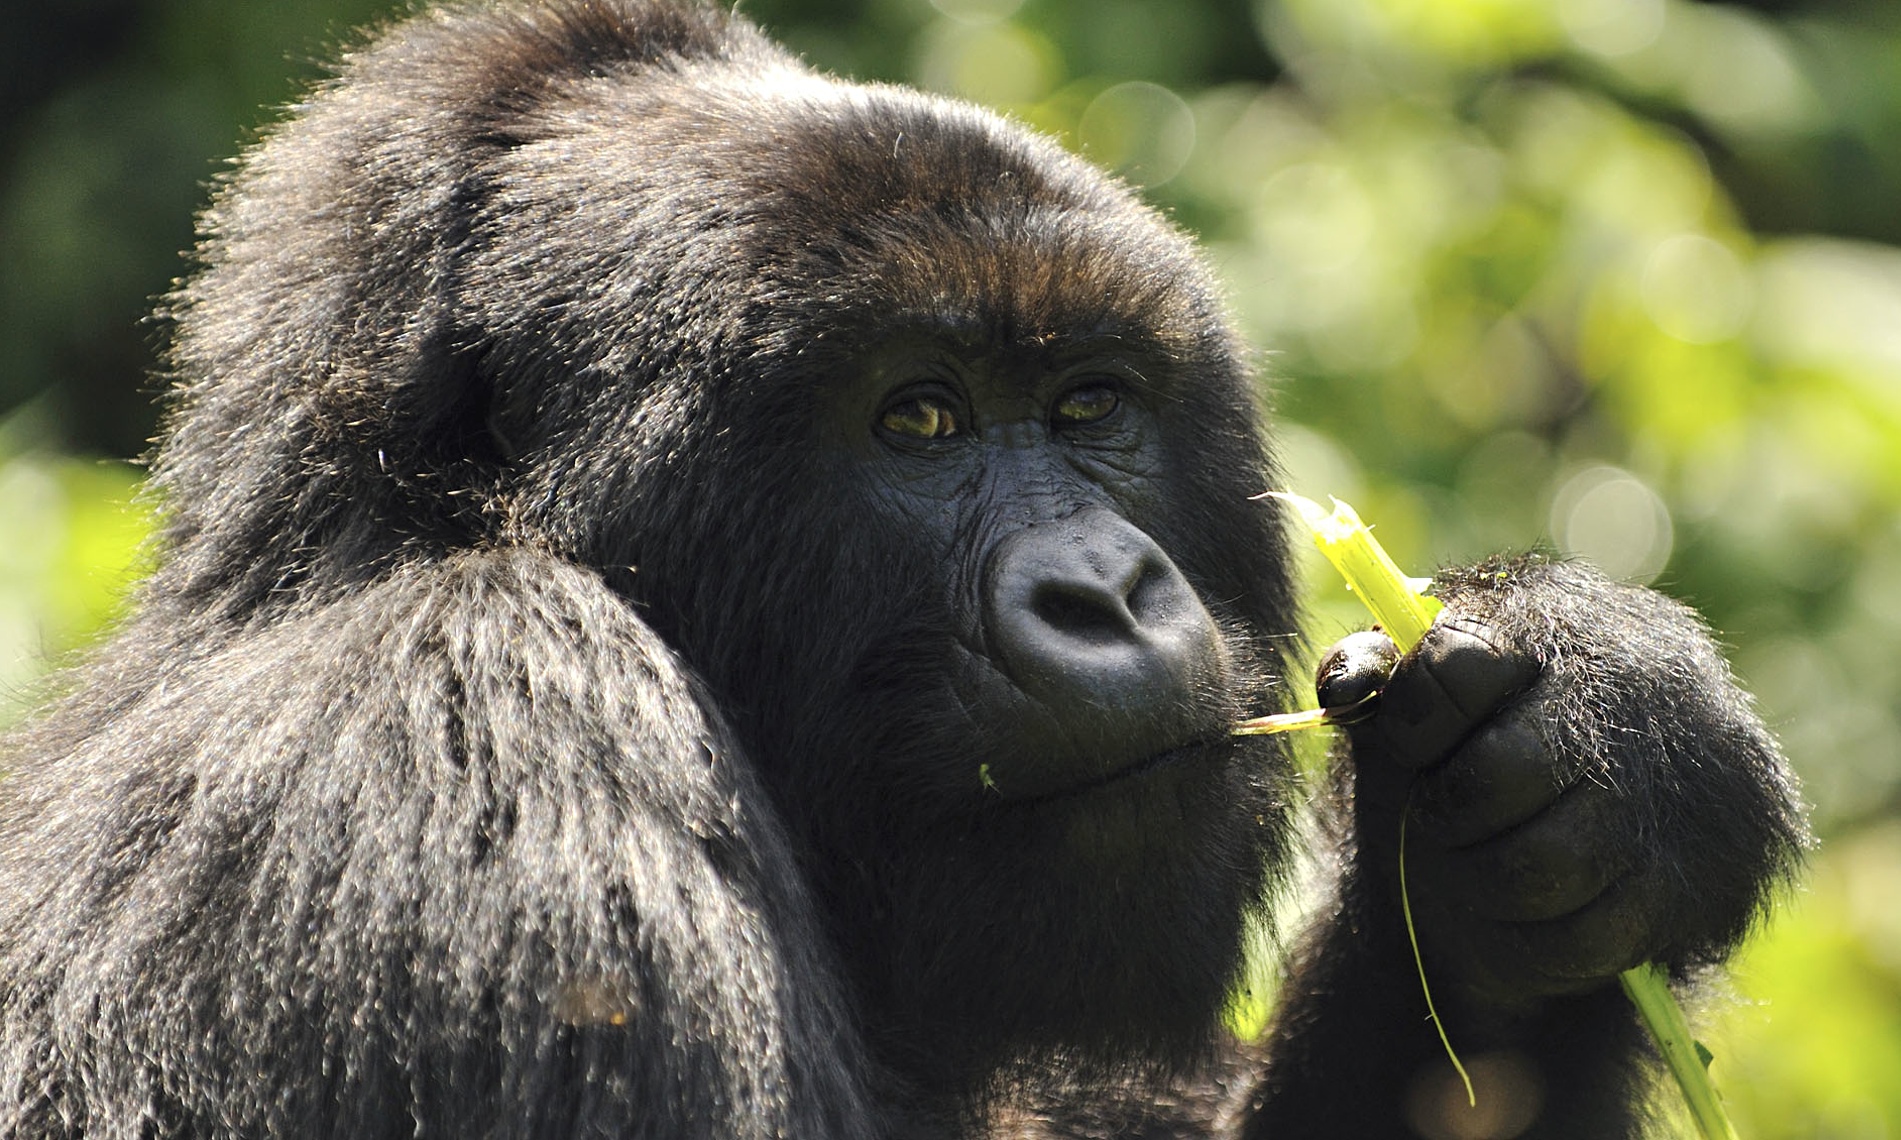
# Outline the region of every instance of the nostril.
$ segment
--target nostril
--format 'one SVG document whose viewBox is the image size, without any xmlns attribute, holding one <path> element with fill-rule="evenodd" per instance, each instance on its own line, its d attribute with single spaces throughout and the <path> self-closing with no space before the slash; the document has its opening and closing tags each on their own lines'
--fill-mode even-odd
<svg viewBox="0 0 1901 1140">
<path fill-rule="evenodd" d="M 1166 624 L 1182 609 L 1186 584 L 1168 563 L 1157 560 L 1149 560 L 1144 563 L 1136 580 L 1127 591 L 1126 607 L 1133 625 Z"/>
<path fill-rule="evenodd" d="M 1098 644 L 1124 640 L 1133 630 L 1135 622 L 1125 602 L 1106 591 L 1073 582 L 1048 581 L 1038 584 L 1029 603 L 1032 613 L 1047 626 L 1068 636 Z"/>
</svg>

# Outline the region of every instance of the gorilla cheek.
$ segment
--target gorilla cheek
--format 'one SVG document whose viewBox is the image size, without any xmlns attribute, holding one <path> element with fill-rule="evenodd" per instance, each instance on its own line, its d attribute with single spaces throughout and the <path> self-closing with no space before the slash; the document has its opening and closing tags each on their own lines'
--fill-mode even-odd
<svg viewBox="0 0 1901 1140">
<path fill-rule="evenodd" d="M 1180 571 L 1151 537 L 1112 511 L 1093 507 L 1059 520 L 1032 524 L 1005 537 L 991 554 L 982 583 L 981 615 L 991 658 L 1031 707 L 1017 733 L 1019 746 L 993 772 L 998 792 L 1012 799 L 1080 790 L 1145 768 L 1190 746 L 1222 737 L 1226 721 L 1219 698 L 1227 672 L 1225 647 L 1215 622 Z"/>
</svg>

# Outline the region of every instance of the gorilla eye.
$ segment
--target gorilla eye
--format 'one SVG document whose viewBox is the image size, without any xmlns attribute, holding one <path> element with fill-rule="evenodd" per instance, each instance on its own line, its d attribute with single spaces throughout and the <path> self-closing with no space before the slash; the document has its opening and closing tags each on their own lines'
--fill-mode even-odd
<svg viewBox="0 0 1901 1140">
<path fill-rule="evenodd" d="M 1112 386 L 1105 384 L 1091 384 L 1072 390 L 1059 399 L 1053 410 L 1053 419 L 1058 426 L 1092 424 L 1106 419 L 1117 411 L 1120 405 L 1120 396 Z"/>
<path fill-rule="evenodd" d="M 942 439 L 958 434 L 961 430 L 955 412 L 941 400 L 926 395 L 906 399 L 885 409 L 879 420 L 881 428 L 891 434 L 919 439 Z"/>
</svg>

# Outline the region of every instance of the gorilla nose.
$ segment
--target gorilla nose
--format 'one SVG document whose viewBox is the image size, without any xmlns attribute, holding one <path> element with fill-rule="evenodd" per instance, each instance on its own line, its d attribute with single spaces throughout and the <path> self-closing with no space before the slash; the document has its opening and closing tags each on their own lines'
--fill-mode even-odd
<svg viewBox="0 0 1901 1140">
<path fill-rule="evenodd" d="M 1091 508 L 1061 520 L 1029 526 L 1005 538 L 995 551 L 986 584 L 985 617 L 997 660 L 1014 682 L 1045 708 L 1068 747 L 1090 751 L 1108 768 L 1184 743 L 1221 672 L 1221 641 L 1215 623 L 1177 567 L 1147 534 L 1111 511 Z"/>
</svg>

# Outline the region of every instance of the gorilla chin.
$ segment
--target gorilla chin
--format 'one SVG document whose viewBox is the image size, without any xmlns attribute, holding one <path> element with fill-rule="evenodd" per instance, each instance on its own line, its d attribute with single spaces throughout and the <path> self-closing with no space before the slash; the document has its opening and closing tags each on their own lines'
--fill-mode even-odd
<svg viewBox="0 0 1901 1140">
<path fill-rule="evenodd" d="M 1263 843 L 1275 835 L 1286 808 L 1268 775 L 1283 758 L 1244 742 L 1220 740 L 1189 745 L 1151 756 L 1092 783 L 1030 799 L 1017 806 L 1036 814 L 1061 836 L 1061 851 L 1083 865 L 1098 867 L 1104 875 L 1126 874 L 1130 867 L 1161 861 L 1206 862 L 1211 853 L 1225 859 L 1246 848 L 1244 824 L 1255 824 L 1257 839 Z M 1260 846 L 1263 865 L 1275 857 L 1272 848 Z M 1263 778 L 1251 778 L 1249 769 L 1259 765 Z"/>
<path fill-rule="evenodd" d="M 912 832 L 908 859 L 883 858 L 868 881 L 858 881 L 839 899 L 849 915 L 871 898 L 894 936 L 861 945 L 855 977 L 882 980 L 867 992 L 869 1009 L 895 1022 L 894 1039 L 932 1042 L 932 1049 L 916 1061 L 954 1086 L 955 1074 L 1060 1060 L 1101 1072 L 1166 1071 L 1208 1056 L 1215 1040 L 1208 1034 L 1241 971 L 1244 922 L 1265 920 L 1271 887 L 1284 873 L 1284 800 L 1270 774 L 1281 760 L 1252 741 L 1223 741 L 1171 750 L 1095 784 L 1019 801 L 999 801 L 964 827 Z M 861 927 L 863 917 L 839 922 L 840 929 Z"/>
</svg>

